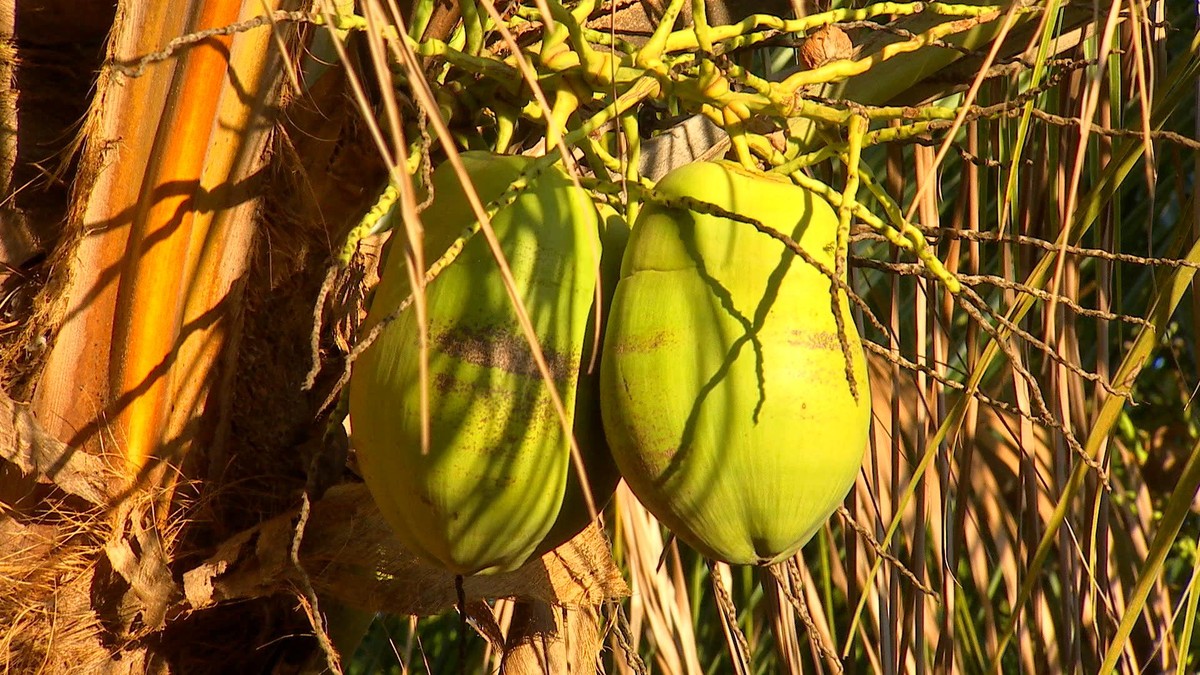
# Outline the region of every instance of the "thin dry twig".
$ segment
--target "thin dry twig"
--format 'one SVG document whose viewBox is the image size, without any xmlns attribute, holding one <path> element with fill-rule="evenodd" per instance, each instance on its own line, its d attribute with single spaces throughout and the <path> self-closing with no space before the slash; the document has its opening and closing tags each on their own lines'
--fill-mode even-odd
<svg viewBox="0 0 1200 675">
<path fill-rule="evenodd" d="M 818 652 L 831 664 L 838 673 L 844 672 L 842 663 L 835 650 L 822 639 L 822 633 L 817 627 L 802 593 L 803 585 L 797 562 L 794 557 L 782 564 L 787 572 L 787 579 L 779 569 L 781 565 L 773 565 L 768 568 L 769 572 L 775 579 L 778 589 L 795 609 L 806 629 L 810 642 L 815 645 Z M 793 591 L 793 586 L 801 591 L 797 592 Z"/>
<path fill-rule="evenodd" d="M 311 365 L 302 384 L 302 391 L 308 391 L 312 389 L 321 367 L 320 346 L 326 301 L 334 286 L 340 268 L 336 265 L 330 265 L 327 270 L 314 303 L 312 326 L 310 336 L 310 351 Z"/>
<path fill-rule="evenodd" d="M 1055 242 L 1027 235 L 1008 235 L 990 232 L 959 230 L 948 228 L 933 228 L 916 226 L 928 235 L 943 238 L 961 239 L 974 242 L 1014 244 L 1032 246 L 1051 252 L 1058 252 L 1116 262 L 1156 267 L 1200 269 L 1200 263 L 1184 259 L 1140 256 L 1072 245 L 1061 246 Z M 884 241 L 882 237 L 868 232 L 864 236 Z"/>
<path fill-rule="evenodd" d="M 1080 316 L 1108 321 L 1118 321 L 1144 327 L 1153 325 L 1145 318 L 1084 307 L 1066 295 L 1056 294 L 1019 282 L 1012 281 L 998 275 L 972 275 L 960 273 L 956 275 L 960 282 L 968 286 L 990 285 L 1000 288 L 1028 294 L 1044 301 L 1052 299 Z M 927 269 L 922 263 L 896 263 L 866 257 L 852 256 L 851 259 L 857 267 L 873 269 L 903 276 L 927 276 Z"/>
<path fill-rule="evenodd" d="M 194 32 L 172 39 L 163 49 L 146 54 L 129 62 L 113 62 L 108 65 L 116 72 L 127 77 L 134 78 L 141 77 L 149 66 L 172 58 L 176 52 L 210 38 L 233 35 L 283 22 L 323 23 L 317 15 L 300 11 L 279 10 L 235 23 Z"/>
<path fill-rule="evenodd" d="M 709 561 L 709 570 L 717 605 L 730 640 L 731 656 L 735 661 L 735 671 L 739 673 L 749 673 L 749 665 L 751 660 L 749 646 L 745 636 L 738 625 L 736 608 L 722 578 L 720 563 Z"/>
<path fill-rule="evenodd" d="M 1112 488 L 1107 471 L 1102 464 L 1088 454 L 1072 431 L 1053 417 L 1046 405 L 1045 400 L 1036 379 L 1020 361 L 1011 344 L 1001 336 L 998 330 L 988 322 L 975 306 L 974 301 L 980 300 L 976 294 L 973 299 L 964 293 L 955 297 L 960 307 L 988 333 L 998 347 L 1008 358 L 1010 367 L 1028 384 L 1038 415 L 1060 432 L 1074 453 L 1090 468 L 1094 470 L 1105 489 L 1111 492 Z M 984 310 L 995 317 L 996 313 L 984 303 Z M 1070 364 L 1065 364 L 1068 368 L 1077 367 Z M 1061 361 L 1061 356 L 1055 359 Z"/>
<path fill-rule="evenodd" d="M 871 532 L 854 518 L 849 512 L 844 505 L 838 507 L 837 512 L 844 522 L 863 538 L 877 555 L 889 563 L 918 590 L 929 596 L 936 596 L 937 592 L 924 583 L 895 556 L 882 547 Z"/>
<path fill-rule="evenodd" d="M 300 586 L 297 596 L 313 630 L 330 670 L 337 675 L 343 675 L 340 657 L 326 630 L 320 613 L 318 597 L 306 571 L 300 562 L 299 553 L 305 530 L 311 511 L 311 504 L 307 491 L 301 495 L 301 503 L 299 515 L 295 528 L 290 550 L 290 558 L 296 572 L 296 581 Z"/>
<path fill-rule="evenodd" d="M 627 663 L 637 675 L 650 675 L 646 665 L 631 643 L 631 628 L 621 603 L 611 603 L 615 617 L 613 630 L 618 644 L 622 651 Z"/>
</svg>

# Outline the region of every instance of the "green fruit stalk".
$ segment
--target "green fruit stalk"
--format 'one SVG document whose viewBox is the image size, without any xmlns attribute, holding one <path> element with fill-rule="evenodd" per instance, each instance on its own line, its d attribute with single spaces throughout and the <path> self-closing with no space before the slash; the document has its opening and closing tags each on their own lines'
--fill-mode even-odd
<svg viewBox="0 0 1200 675">
<path fill-rule="evenodd" d="M 860 470 L 869 430 L 870 406 L 865 360 L 844 293 L 837 300 L 849 349 L 843 350 L 835 320 L 829 278 L 772 237 L 744 223 L 683 208 L 647 203 L 635 224 L 626 249 L 605 338 L 601 375 L 603 423 L 617 465 L 634 494 L 658 519 L 705 556 L 736 564 L 773 564 L 792 555 L 805 544 L 844 499 Z M 838 217 L 830 205 L 818 196 L 783 179 L 754 174 L 729 163 L 695 163 L 675 170 L 658 183 L 657 191 L 669 197 L 692 198 L 753 219 L 791 237 L 815 260 L 833 271 Z M 847 377 L 847 351 L 858 394 L 853 395 Z"/>
<path fill-rule="evenodd" d="M 467 241 L 459 257 L 427 286 L 430 448 L 422 454 L 417 316 L 411 309 L 392 322 L 354 364 L 349 390 L 352 437 L 362 475 L 387 521 L 403 544 L 418 555 L 460 575 L 510 571 L 579 531 L 590 519 L 580 497 L 568 439 L 501 280 L 498 265 L 482 235 Z M 579 431 L 576 409 L 595 408 L 595 377 L 581 373 L 581 360 L 591 356 L 595 286 L 601 248 L 597 211 L 590 198 L 559 169 L 547 169 L 524 189 L 512 204 L 499 210 L 491 221 L 567 413 Z M 436 260 L 475 218 L 454 170 L 446 163 L 433 172 L 434 201 L 423 213 L 426 261 Z M 530 159 L 465 152 L 461 157 L 483 203 L 500 197 L 528 166 Z M 394 251 L 388 260 L 363 330 L 366 332 L 394 310 L 411 292 L 403 257 Z M 600 433 L 591 433 L 584 425 L 577 442 L 596 475 L 591 481 L 598 508 L 615 486 L 615 471 L 604 467 L 607 451 Z"/>
</svg>

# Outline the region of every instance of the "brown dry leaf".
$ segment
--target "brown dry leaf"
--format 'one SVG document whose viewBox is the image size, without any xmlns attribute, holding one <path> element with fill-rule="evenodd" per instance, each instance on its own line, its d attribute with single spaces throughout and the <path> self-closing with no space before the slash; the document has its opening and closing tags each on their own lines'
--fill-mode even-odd
<svg viewBox="0 0 1200 675">
<path fill-rule="evenodd" d="M 108 504 L 114 495 L 114 475 L 100 458 L 71 448 L 46 433 L 37 423 L 27 406 L 14 401 L 0 391 L 0 458 L 13 464 L 26 476 L 45 484 L 53 484 L 65 492 L 83 499 L 95 505 Z"/>
<path fill-rule="evenodd" d="M 151 513 L 141 507 L 131 509 L 123 517 L 126 523 L 126 533 L 117 532 L 103 547 L 111 569 L 129 585 L 125 592 L 110 596 L 115 600 L 119 598 L 117 606 L 113 608 L 122 636 L 132 638 L 162 629 L 166 624 L 168 608 L 178 599 L 179 591 L 170 571 L 169 553 L 158 529 L 154 527 Z"/>
<path fill-rule="evenodd" d="M 415 615 L 433 615 L 454 607 L 457 602 L 453 574 L 420 560 L 400 546 L 363 484 L 343 484 L 330 489 L 323 499 L 313 505 L 300 550 L 300 560 L 315 590 L 363 610 Z M 613 560 L 606 539 L 594 525 L 563 545 L 512 573 L 465 578 L 463 587 L 468 600 L 512 597 L 536 600 L 560 606 L 596 605 L 628 594 L 628 589 Z M 292 511 L 232 537 L 204 564 L 184 574 L 184 592 L 191 609 L 202 609 L 223 601 L 264 596 L 290 589 L 298 573 L 289 560 L 297 513 Z"/>
</svg>

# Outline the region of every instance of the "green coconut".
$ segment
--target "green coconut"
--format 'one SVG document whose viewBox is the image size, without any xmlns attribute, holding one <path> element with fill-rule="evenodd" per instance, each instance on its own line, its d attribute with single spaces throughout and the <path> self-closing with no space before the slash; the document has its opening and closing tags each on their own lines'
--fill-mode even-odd
<svg viewBox="0 0 1200 675">
<path fill-rule="evenodd" d="M 684 541 L 711 558 L 738 564 L 771 564 L 787 558 L 804 545 L 845 498 L 860 469 L 869 431 L 870 403 L 865 357 L 843 292 L 833 307 L 830 278 L 775 239 L 748 224 L 690 209 L 677 200 L 646 204 L 633 228 L 625 254 L 605 337 L 601 375 L 602 416 L 607 438 L 622 476 L 641 502 Z M 695 163 L 672 171 L 656 186 L 659 194 L 702 201 L 750 218 L 791 237 L 811 257 L 833 271 L 838 217 L 824 199 L 787 181 L 723 163 Z M 834 310 L 842 315 L 843 335 L 839 336 Z"/>
<path fill-rule="evenodd" d="M 426 287 L 428 343 L 430 448 L 422 454 L 417 314 L 408 310 L 390 324 L 354 364 L 349 387 L 352 437 L 362 475 L 381 511 L 403 544 L 421 557 L 461 575 L 510 571 L 580 531 L 590 519 L 572 463 L 569 441 L 518 321 L 488 244 L 482 235 L 469 238 L 459 257 Z M 585 371 L 593 343 L 597 271 L 600 263 L 602 223 L 588 194 L 574 185 L 561 169 L 543 170 L 510 205 L 497 211 L 491 221 L 585 459 L 597 507 L 602 506 L 618 480 L 596 418 L 598 376 Z M 434 200 L 423 213 L 426 262 L 436 260 L 475 219 L 455 172 L 445 163 L 433 175 Z M 471 152 L 461 156 L 478 194 L 485 203 L 500 197 L 530 164 L 530 159 Z M 391 254 L 364 325 L 366 332 L 394 310 L 412 292 L 402 255 Z M 621 241 L 619 234 L 605 233 L 605 240 Z"/>
</svg>

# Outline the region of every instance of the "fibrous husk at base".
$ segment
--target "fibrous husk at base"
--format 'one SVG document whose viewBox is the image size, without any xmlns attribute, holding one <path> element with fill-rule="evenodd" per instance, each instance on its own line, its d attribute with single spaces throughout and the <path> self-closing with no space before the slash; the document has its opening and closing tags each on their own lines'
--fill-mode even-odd
<svg viewBox="0 0 1200 675">
<path fill-rule="evenodd" d="M 126 638 L 133 622 L 141 629 L 157 629 L 173 587 L 159 548 L 148 545 L 144 530 L 113 527 L 120 520 L 103 508 L 119 499 L 123 483 L 102 458 L 74 449 L 46 434 L 28 409 L 0 391 L 0 627 L 0 671 L 19 673 L 158 673 L 150 652 L 136 645 L 121 647 L 106 639 L 117 629 Z"/>
<path fill-rule="evenodd" d="M 19 495 L 40 484 L 58 496 L 52 524 L 18 519 L 9 499 L 0 522 L 0 627 L 0 665 L 13 672 L 154 672 L 150 654 L 133 642 L 124 647 L 105 640 L 118 632 L 123 643 L 170 626 L 196 610 L 208 609 L 225 602 L 294 593 L 299 572 L 290 560 L 297 524 L 297 511 L 288 512 L 232 537 L 208 560 L 184 575 L 184 595 L 171 580 L 169 551 L 160 546 L 153 522 L 137 518 L 145 512 L 126 501 L 103 459 L 75 450 L 44 433 L 25 407 L 0 393 L 0 482 L 20 482 Z M 362 484 L 336 485 L 312 507 L 299 557 L 315 589 L 364 610 L 429 615 L 453 608 L 457 602 L 452 575 L 421 562 L 400 547 Z M 629 593 L 600 530 L 592 525 L 572 540 L 514 572 L 466 580 L 465 593 L 473 601 L 503 597 L 529 598 L 559 605 L 594 605 Z M 108 604 L 109 616 L 93 602 L 96 587 L 123 586 Z M 116 512 L 105 508 L 120 502 Z"/>
<path fill-rule="evenodd" d="M 361 610 L 426 616 L 449 610 L 457 604 L 454 575 L 421 560 L 400 546 L 363 484 L 343 484 L 330 489 L 323 499 L 313 504 L 299 553 L 300 561 L 316 593 L 332 596 Z M 594 605 L 629 594 L 606 540 L 594 524 L 568 542 L 511 573 L 465 578 L 464 591 L 468 600 L 514 597 L 567 606 Z M 289 559 L 298 514 L 292 511 L 230 538 L 213 557 L 184 575 L 184 591 L 191 609 L 202 609 L 224 601 L 257 597 L 287 590 L 299 572 Z"/>
<path fill-rule="evenodd" d="M 516 603 L 505 647 L 505 652 L 501 667 L 501 675 L 542 675 L 546 673 L 594 673 L 602 643 L 598 624 L 599 616 L 595 608 L 588 606 L 574 608 L 556 607 L 537 601 L 524 601 Z"/>
<path fill-rule="evenodd" d="M 18 469 L 23 477 L 43 485 L 53 485 L 67 494 L 79 498 L 92 505 L 99 506 L 109 503 L 121 488 L 121 484 L 100 457 L 74 450 L 48 434 L 38 425 L 28 406 L 14 401 L 0 391 L 0 460 L 5 460 Z"/>
</svg>

